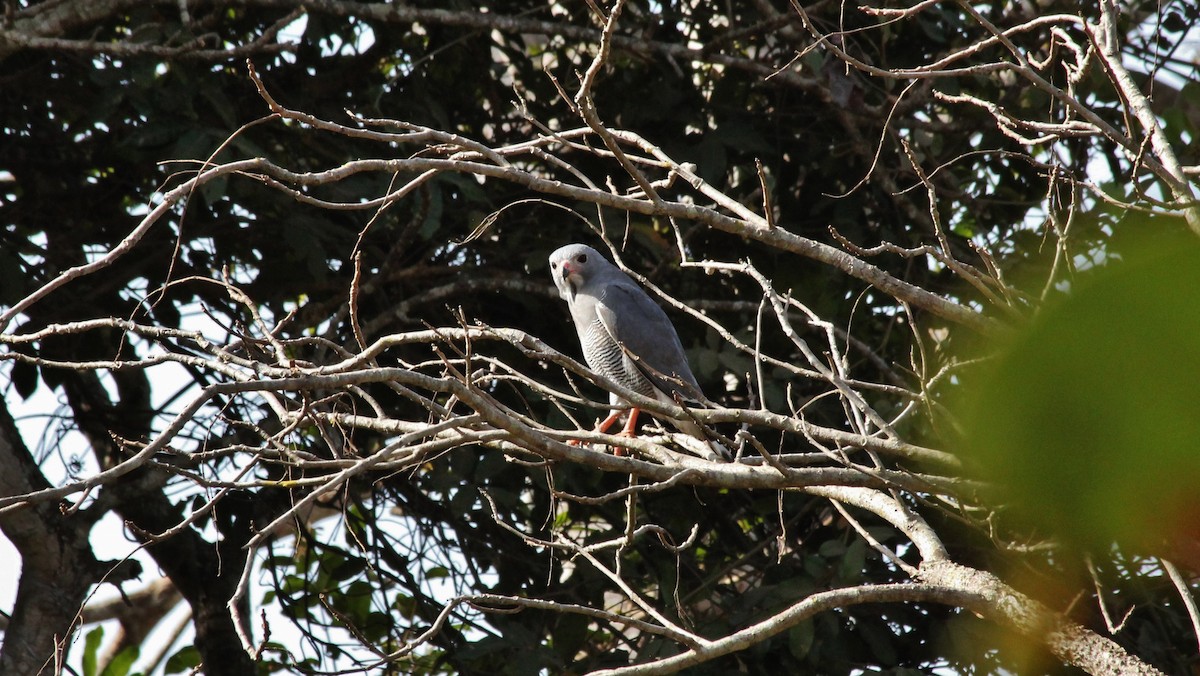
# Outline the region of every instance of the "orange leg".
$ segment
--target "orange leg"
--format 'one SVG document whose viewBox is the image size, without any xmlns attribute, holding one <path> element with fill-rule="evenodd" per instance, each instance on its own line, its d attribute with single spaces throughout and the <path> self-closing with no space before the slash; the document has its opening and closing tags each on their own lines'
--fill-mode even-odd
<svg viewBox="0 0 1200 676">
<path fill-rule="evenodd" d="M 600 433 L 604 433 L 619 419 L 622 414 L 622 411 L 613 411 L 607 418 L 597 424 L 594 431 Z"/>
<path fill-rule="evenodd" d="M 600 433 L 604 433 L 618 420 L 622 413 L 621 411 L 613 411 L 607 418 L 597 424 L 593 431 Z M 569 440 L 568 445 L 577 446 L 581 445 L 581 440 Z"/>
<path fill-rule="evenodd" d="M 636 434 L 636 427 L 638 416 L 641 410 L 637 408 L 631 408 L 629 414 L 629 418 L 621 434 L 623 436 L 634 437 Z"/>
<path fill-rule="evenodd" d="M 631 408 L 629 412 L 629 418 L 619 436 L 626 436 L 631 438 L 636 436 L 636 429 L 637 419 L 640 412 L 639 408 Z M 614 447 L 613 452 L 615 456 L 625 456 L 625 449 L 622 447 Z"/>
<path fill-rule="evenodd" d="M 641 409 L 633 408 L 629 410 L 629 418 L 619 436 L 635 437 L 636 433 L 636 422 Z M 623 412 L 621 411 L 614 411 L 606 418 L 598 423 L 594 429 L 595 432 L 604 433 L 619 419 Z M 625 449 L 621 447 L 614 447 L 614 455 L 621 456 L 625 456 Z M 582 443 L 578 440 L 571 440 L 567 442 L 574 446 L 578 446 Z"/>
</svg>

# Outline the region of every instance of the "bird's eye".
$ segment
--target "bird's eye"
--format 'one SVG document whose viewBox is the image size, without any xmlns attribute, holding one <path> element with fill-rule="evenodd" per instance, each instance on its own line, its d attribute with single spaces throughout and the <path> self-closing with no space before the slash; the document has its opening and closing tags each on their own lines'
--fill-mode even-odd
<svg viewBox="0 0 1200 676">
<path fill-rule="evenodd" d="M 586 263 L 587 259 L 587 255 L 585 254 L 581 254 L 575 259 L 580 263 Z"/>
<path fill-rule="evenodd" d="M 552 262 L 551 265 L 552 269 L 557 269 L 558 265 L 556 262 Z"/>
</svg>

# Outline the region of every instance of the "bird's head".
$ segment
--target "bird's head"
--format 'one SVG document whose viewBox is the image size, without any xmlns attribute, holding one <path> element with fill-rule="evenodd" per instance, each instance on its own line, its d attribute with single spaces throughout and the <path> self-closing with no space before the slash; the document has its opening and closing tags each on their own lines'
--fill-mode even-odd
<svg viewBox="0 0 1200 676">
<path fill-rule="evenodd" d="M 549 261 L 553 280 L 563 299 L 571 302 L 579 290 L 595 277 L 596 272 L 603 270 L 608 263 L 599 252 L 588 246 L 580 244 L 572 244 L 561 247 L 551 254 Z"/>
</svg>

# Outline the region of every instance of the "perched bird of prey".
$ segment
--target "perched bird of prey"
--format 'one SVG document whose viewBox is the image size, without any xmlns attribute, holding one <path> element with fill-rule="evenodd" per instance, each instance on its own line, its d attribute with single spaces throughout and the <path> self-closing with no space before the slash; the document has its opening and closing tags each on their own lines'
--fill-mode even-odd
<svg viewBox="0 0 1200 676">
<path fill-rule="evenodd" d="M 664 312 L 631 278 L 594 249 L 582 244 L 570 244 L 555 251 L 549 259 L 552 276 L 561 296 L 568 304 L 580 341 L 586 363 L 594 371 L 642 395 L 673 405 L 677 394 L 683 401 L 698 402 L 704 397 L 689 367 L 677 332 Z M 680 430 L 703 441 L 706 435 L 694 420 L 671 421 Z M 728 450 L 714 441 L 702 445 L 708 453 L 687 447 L 713 459 L 719 456 L 728 457 Z M 639 409 L 632 406 L 622 435 L 634 437 Z M 595 429 L 604 433 L 623 413 L 615 408 Z M 618 396 L 610 393 L 610 402 L 615 406 L 622 402 Z"/>
</svg>

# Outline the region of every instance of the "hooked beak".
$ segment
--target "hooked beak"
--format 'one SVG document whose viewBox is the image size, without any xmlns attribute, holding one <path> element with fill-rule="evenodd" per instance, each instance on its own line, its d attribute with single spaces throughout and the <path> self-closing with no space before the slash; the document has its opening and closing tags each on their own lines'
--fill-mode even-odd
<svg viewBox="0 0 1200 676">
<path fill-rule="evenodd" d="M 560 290 L 564 292 L 564 299 L 569 300 L 573 300 L 576 294 L 576 286 L 571 278 L 571 269 L 568 262 L 564 262 L 561 267 L 561 277 L 562 281 L 560 285 Z"/>
</svg>

